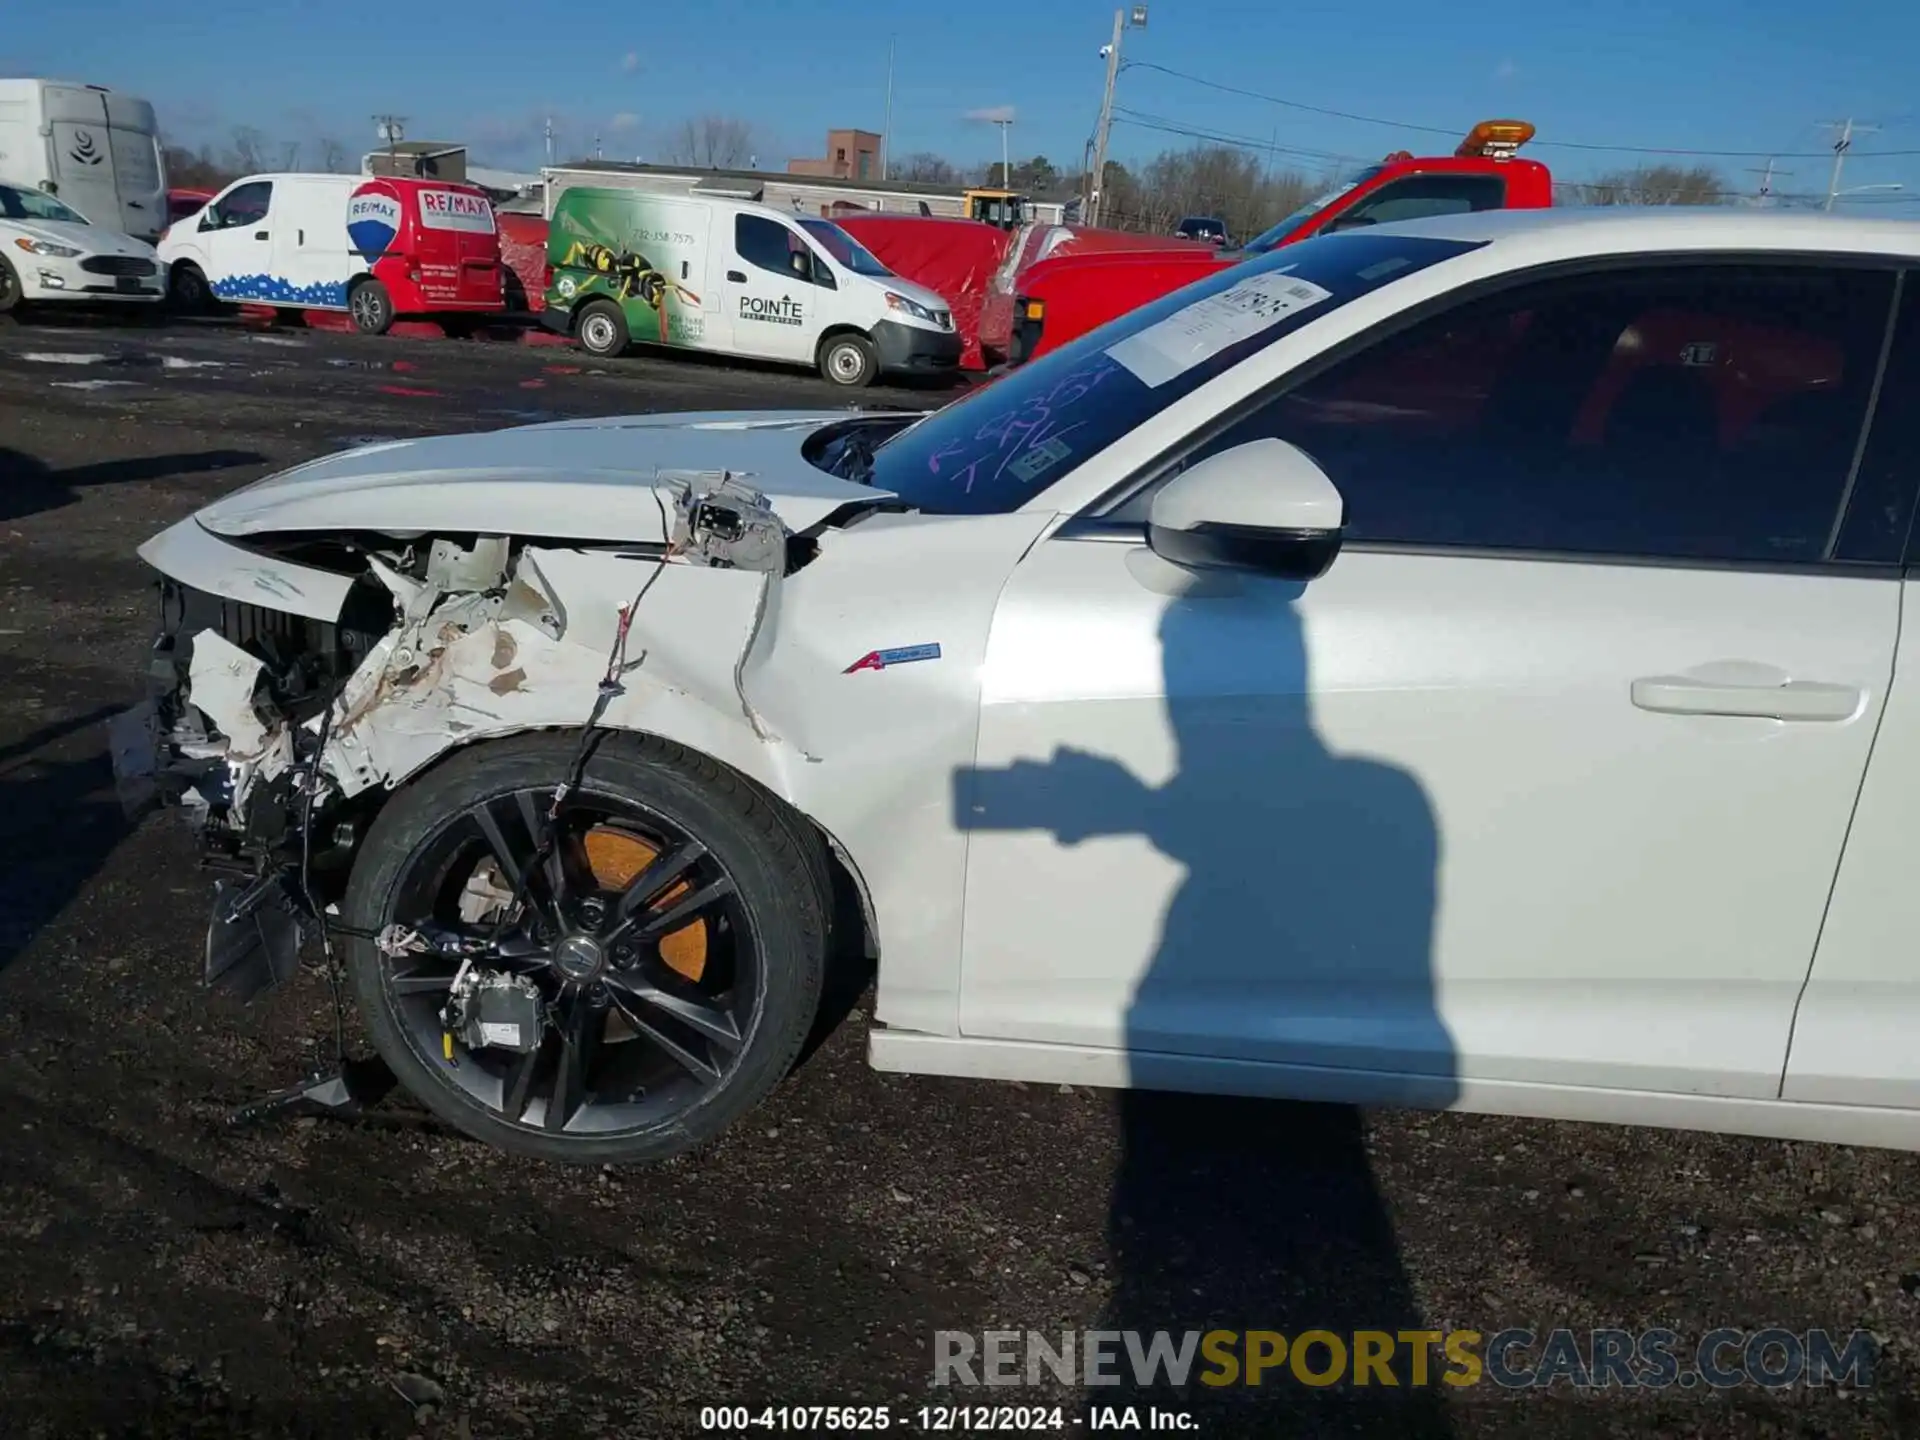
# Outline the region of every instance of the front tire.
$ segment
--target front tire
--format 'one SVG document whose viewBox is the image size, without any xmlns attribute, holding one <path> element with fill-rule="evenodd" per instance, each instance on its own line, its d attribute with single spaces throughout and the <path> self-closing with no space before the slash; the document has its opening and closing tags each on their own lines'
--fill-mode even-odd
<svg viewBox="0 0 1920 1440">
<path fill-rule="evenodd" d="M 17 312 L 23 302 L 23 288 L 16 272 L 4 256 L 0 256 L 0 315 L 8 315 Z"/>
<path fill-rule="evenodd" d="M 358 938 L 346 950 L 356 1001 L 374 1046 L 404 1087 L 445 1122 L 478 1140 L 529 1157 L 582 1164 L 659 1161 L 704 1143 L 760 1103 L 792 1065 L 808 1036 L 820 1002 L 828 917 L 811 833 L 737 775 L 682 748 L 652 737 L 603 735 L 559 813 L 561 842 L 547 862 L 535 864 L 534 839 L 554 789 L 573 763 L 578 735 L 539 733 L 462 751 L 399 793 L 379 814 L 356 862 L 342 908 L 349 925 L 367 934 L 397 923 L 492 946 L 475 971 L 525 977 L 547 1006 L 538 1049 L 526 1054 L 458 1045 L 449 1065 L 439 1015 L 461 963 L 438 953 L 390 955 Z M 525 903 L 466 922 L 475 893 L 508 891 L 523 875 Z"/>
<path fill-rule="evenodd" d="M 625 352 L 630 342 L 629 330 L 624 315 L 619 306 L 608 300 L 600 299 L 591 302 L 580 310 L 575 322 L 575 335 L 582 349 L 598 358 L 616 358 Z"/>
<path fill-rule="evenodd" d="M 357 332 L 372 336 L 384 335 L 390 328 L 394 319 L 394 305 L 387 289 L 378 279 L 364 278 L 353 285 L 348 297 L 349 312 Z"/>
<path fill-rule="evenodd" d="M 214 312 L 214 298 L 212 289 L 203 272 L 191 262 L 183 261 L 175 264 L 169 272 L 169 303 L 176 312 L 185 315 L 204 315 Z"/>
<path fill-rule="evenodd" d="M 872 384 L 878 373 L 878 356 L 872 341 L 863 334 L 849 332 L 831 336 L 822 342 L 818 356 L 818 367 L 823 377 L 833 384 L 851 389 L 864 388 Z"/>
</svg>

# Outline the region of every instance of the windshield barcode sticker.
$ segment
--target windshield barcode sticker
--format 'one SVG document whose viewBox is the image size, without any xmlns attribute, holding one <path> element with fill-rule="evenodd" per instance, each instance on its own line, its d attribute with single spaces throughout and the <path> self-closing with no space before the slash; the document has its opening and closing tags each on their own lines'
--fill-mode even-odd
<svg viewBox="0 0 1920 1440">
<path fill-rule="evenodd" d="M 1217 294 L 1195 302 L 1163 320 L 1109 347 L 1106 353 L 1148 387 L 1159 387 L 1238 342 L 1260 333 L 1288 317 L 1331 298 L 1331 291 L 1306 280 L 1282 272 L 1251 277 Z"/>
</svg>

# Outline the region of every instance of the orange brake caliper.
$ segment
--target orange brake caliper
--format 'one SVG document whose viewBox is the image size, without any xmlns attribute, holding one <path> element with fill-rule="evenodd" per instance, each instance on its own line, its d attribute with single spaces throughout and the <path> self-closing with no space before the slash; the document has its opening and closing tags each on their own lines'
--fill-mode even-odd
<svg viewBox="0 0 1920 1440">
<path fill-rule="evenodd" d="M 658 849 L 638 837 L 608 826 L 597 826 L 585 833 L 584 844 L 589 867 L 598 885 L 611 892 L 624 891 L 659 855 Z M 667 966 L 690 981 L 700 981 L 707 966 L 708 937 L 705 919 L 696 919 L 663 937 L 659 944 L 660 956 Z M 690 892 L 690 883 L 682 879 L 657 898 L 650 909 L 657 911 L 666 909 Z"/>
</svg>

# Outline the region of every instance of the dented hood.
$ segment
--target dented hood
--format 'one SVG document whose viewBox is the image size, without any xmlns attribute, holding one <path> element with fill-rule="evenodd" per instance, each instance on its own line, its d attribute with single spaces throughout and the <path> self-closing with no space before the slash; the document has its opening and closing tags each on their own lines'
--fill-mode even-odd
<svg viewBox="0 0 1920 1440">
<path fill-rule="evenodd" d="M 293 531 L 358 530 L 403 536 L 450 528 L 488 534 L 641 543 L 663 541 L 663 504 L 656 501 L 656 483 L 663 473 L 725 470 L 764 494 L 789 530 L 804 531 L 846 503 L 883 497 L 887 492 L 836 478 L 807 463 L 800 446 L 820 426 L 849 417 L 845 410 L 809 412 L 709 412 L 564 421 L 483 432 L 377 443 L 312 461 L 235 491 L 201 510 L 196 518 L 204 528 L 227 537 Z"/>
</svg>

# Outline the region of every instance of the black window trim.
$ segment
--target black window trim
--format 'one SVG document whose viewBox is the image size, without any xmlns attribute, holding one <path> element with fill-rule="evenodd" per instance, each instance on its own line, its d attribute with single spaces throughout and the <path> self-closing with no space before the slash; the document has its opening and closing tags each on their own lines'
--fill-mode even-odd
<svg viewBox="0 0 1920 1440">
<path fill-rule="evenodd" d="M 1456 288 L 1403 310 L 1390 319 L 1339 342 L 1246 397 L 1170 448 L 1151 458 L 1059 526 L 1049 540 L 1145 544 L 1145 522 L 1112 519 L 1111 513 L 1166 477 L 1166 472 L 1262 407 L 1360 353 L 1450 310 L 1511 289 L 1570 276 L 1645 269 L 1665 264 L 1790 267 L 1890 271 L 1894 280 L 1866 408 L 1824 555 L 1815 561 L 1741 560 L 1482 547 L 1428 543 L 1357 541 L 1342 544 L 1343 552 L 1420 555 L 1527 562 L 1882 578 L 1903 576 L 1911 565 L 1920 572 L 1920 557 L 1873 561 L 1835 559 L 1833 552 L 1849 518 L 1858 475 L 1871 441 L 1883 382 L 1890 361 L 1907 274 L 1920 272 L 1920 260 L 1910 255 L 1864 252 L 1679 250 L 1578 258 L 1512 271 Z M 1918 493 L 1909 511 L 1910 537 L 1920 502 Z M 1909 483 L 1920 493 L 1920 473 Z"/>
</svg>

